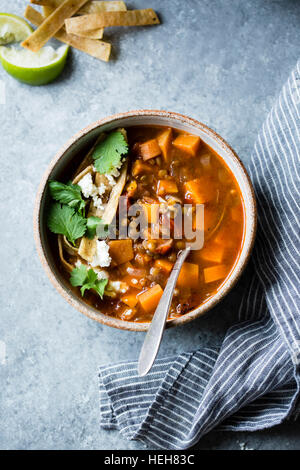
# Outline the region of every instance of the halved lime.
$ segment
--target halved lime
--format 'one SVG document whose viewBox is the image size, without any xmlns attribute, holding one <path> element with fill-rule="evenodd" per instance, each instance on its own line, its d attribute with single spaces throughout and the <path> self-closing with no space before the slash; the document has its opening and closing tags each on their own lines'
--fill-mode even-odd
<svg viewBox="0 0 300 470">
<path fill-rule="evenodd" d="M 69 46 L 61 46 L 56 50 L 50 46 L 45 46 L 37 52 L 32 52 L 26 49 L 19 49 L 15 47 L 2 47 L 0 49 L 0 59 L 3 67 L 9 74 L 18 80 L 31 85 L 44 85 L 56 79 L 63 69 L 65 65 L 69 48 Z"/>
<path fill-rule="evenodd" d="M 22 41 L 28 37 L 33 31 L 30 25 L 23 19 L 18 16 L 12 14 L 4 13 L 0 13 L 0 45 L 2 45 L 14 42 L 18 42 Z"/>
</svg>

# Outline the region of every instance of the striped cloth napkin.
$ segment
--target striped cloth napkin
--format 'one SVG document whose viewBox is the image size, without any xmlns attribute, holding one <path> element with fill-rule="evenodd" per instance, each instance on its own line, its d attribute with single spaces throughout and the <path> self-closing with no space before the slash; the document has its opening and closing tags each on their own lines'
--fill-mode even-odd
<svg viewBox="0 0 300 470">
<path fill-rule="evenodd" d="M 219 350 L 206 348 L 158 360 L 149 374 L 141 379 L 137 375 L 137 362 L 132 362 L 100 367 L 100 400 L 101 426 L 106 429 L 118 429 L 125 438 L 139 440 L 162 449 L 184 449 L 193 445 L 205 434 L 214 428 L 233 431 L 252 431 L 271 427 L 297 414 L 300 383 L 300 314 L 298 293 L 299 257 L 299 214 L 298 210 L 299 196 L 299 150 L 300 64 L 300 60 L 289 78 L 258 136 L 248 170 L 255 187 L 258 206 L 258 232 L 254 251 L 244 276 L 246 283 L 239 309 L 239 322 L 229 329 Z"/>
</svg>

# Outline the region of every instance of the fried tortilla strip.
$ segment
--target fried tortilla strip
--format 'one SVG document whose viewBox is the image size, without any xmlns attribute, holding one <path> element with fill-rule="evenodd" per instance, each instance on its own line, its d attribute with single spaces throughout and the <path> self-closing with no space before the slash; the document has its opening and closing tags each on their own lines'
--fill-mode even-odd
<svg viewBox="0 0 300 470">
<path fill-rule="evenodd" d="M 76 185 L 82 178 L 88 174 L 90 174 L 92 175 L 94 171 L 93 169 L 93 165 L 90 165 L 87 167 L 82 171 L 75 176 L 72 182 L 72 184 Z"/>
<path fill-rule="evenodd" d="M 80 15 L 88 14 L 105 12 L 114 11 L 128 11 L 125 2 L 121 1 L 90 1 L 80 9 L 78 13 Z M 104 30 L 103 28 L 99 28 L 94 30 L 78 33 L 76 34 L 82 37 L 88 37 L 92 39 L 102 39 Z"/>
<path fill-rule="evenodd" d="M 119 200 L 123 190 L 126 182 L 127 170 L 127 162 L 125 162 L 122 169 L 118 180 L 116 184 L 113 188 L 110 195 L 109 199 L 102 216 L 102 223 L 109 225 L 112 221 L 117 212 Z"/>
<path fill-rule="evenodd" d="M 91 39 L 102 39 L 104 30 L 103 28 L 99 29 L 80 34 L 78 34 L 78 36 Z M 53 11 L 54 9 L 50 7 L 44 6 L 43 5 L 42 9 L 44 17 L 48 17 Z"/>
<path fill-rule="evenodd" d="M 113 220 L 117 212 L 119 200 L 126 182 L 127 170 L 127 162 L 125 162 L 118 180 L 116 184 L 111 191 L 109 199 L 104 211 L 95 208 L 92 201 L 89 210 L 88 216 L 96 216 L 101 218 L 101 223 L 105 225 L 109 225 Z M 79 246 L 78 254 L 84 259 L 89 262 L 92 262 L 96 251 L 97 243 L 97 236 L 91 240 L 86 237 L 82 237 Z"/>
<path fill-rule="evenodd" d="M 63 27 L 65 19 L 70 17 L 76 13 L 88 0 L 65 0 L 62 4 L 49 15 L 43 22 L 29 37 L 25 39 L 21 45 L 26 48 L 34 52 L 38 51 Z"/>
<path fill-rule="evenodd" d="M 71 272 L 74 268 L 74 266 L 67 262 L 64 257 L 63 246 L 63 237 L 62 235 L 58 235 L 58 241 L 59 257 L 62 264 L 66 271 Z"/>
<path fill-rule="evenodd" d="M 59 40 L 71 46 L 96 58 L 108 62 L 111 50 L 111 44 L 101 41 L 85 38 L 81 38 L 78 36 L 68 34 L 62 29 L 56 33 L 54 37 Z M 24 13 L 24 17 L 33 24 L 37 26 L 41 25 L 43 23 L 44 19 L 43 15 L 28 5 Z"/>
<path fill-rule="evenodd" d="M 69 33 L 76 34 L 96 29 L 97 28 L 102 28 L 116 26 L 139 26 L 160 24 L 160 22 L 156 14 L 153 9 L 147 9 L 143 10 L 138 10 L 124 11 L 120 12 L 116 11 L 85 15 L 67 19 L 65 20 L 66 30 Z"/>
<path fill-rule="evenodd" d="M 103 28 L 99 28 L 94 30 L 75 34 L 79 37 L 91 39 L 97 40 L 98 39 L 102 39 L 103 37 L 104 30 Z"/>
<path fill-rule="evenodd" d="M 100 13 L 106 11 L 126 11 L 127 9 L 125 2 L 121 1 L 90 1 L 80 9 L 77 13 L 79 15 L 95 13 Z M 62 4 L 64 0 L 31 0 L 31 4 L 32 3 L 39 5 L 43 5 L 43 12 L 46 17 L 51 14 L 53 10 Z M 95 39 L 102 39 L 104 31 L 102 27 L 97 29 L 81 33 L 77 33 L 78 36 L 86 38 Z"/>
<path fill-rule="evenodd" d="M 125 162 L 121 171 L 121 173 L 116 184 L 111 191 L 108 201 L 104 210 L 102 209 L 97 209 L 94 205 L 92 200 L 89 209 L 88 216 L 95 216 L 100 217 L 103 224 L 108 226 L 112 222 L 117 212 L 119 200 L 126 182 L 128 163 Z M 96 248 L 97 234 L 93 240 L 91 240 L 86 237 L 82 237 L 79 247 L 78 254 L 84 259 L 89 262 L 92 262 L 96 251 Z M 96 143 L 88 154 L 85 160 L 91 158 L 91 154 L 94 150 L 95 146 L 107 135 L 103 132 L 97 139 Z M 105 176 L 98 173 L 96 173 L 95 182 L 96 184 L 100 183 Z M 127 141 L 127 131 L 123 128 L 117 129 L 122 133 Z M 73 184 L 78 181 L 78 176 L 73 180 Z M 84 170 L 79 174 L 83 174 Z"/>
<path fill-rule="evenodd" d="M 63 247 L 66 252 L 70 255 L 72 256 L 76 256 L 78 252 L 78 248 L 73 246 L 67 239 L 64 235 L 63 238 Z"/>
<path fill-rule="evenodd" d="M 127 9 L 126 5 L 124 1 L 90 1 L 80 9 L 79 14 L 86 14 L 101 13 L 107 11 L 126 11 Z"/>
<path fill-rule="evenodd" d="M 124 1 L 88 1 L 76 14 L 85 14 L 100 13 L 106 11 L 126 11 L 127 9 L 126 5 Z M 31 3 L 34 4 L 49 7 L 53 9 L 57 8 L 62 4 L 64 0 L 31 0 Z"/>
<path fill-rule="evenodd" d="M 86 238 L 88 237 L 83 237 L 80 242 L 79 248 L 78 251 L 79 256 L 88 262 L 92 262 L 96 251 L 97 245 L 97 238 L 91 239 Z"/>
</svg>

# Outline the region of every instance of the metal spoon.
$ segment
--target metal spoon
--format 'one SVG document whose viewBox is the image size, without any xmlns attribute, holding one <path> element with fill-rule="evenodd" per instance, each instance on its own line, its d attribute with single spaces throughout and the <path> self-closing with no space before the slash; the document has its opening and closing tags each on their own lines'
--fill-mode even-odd
<svg viewBox="0 0 300 470">
<path fill-rule="evenodd" d="M 183 251 L 179 252 L 178 256 L 167 283 L 165 287 L 164 292 L 157 307 L 143 344 L 140 354 L 138 364 L 138 372 L 139 376 L 145 376 L 151 368 L 157 355 L 161 342 L 173 295 L 176 284 L 182 265 L 190 251 L 191 247 L 187 246 Z"/>
</svg>

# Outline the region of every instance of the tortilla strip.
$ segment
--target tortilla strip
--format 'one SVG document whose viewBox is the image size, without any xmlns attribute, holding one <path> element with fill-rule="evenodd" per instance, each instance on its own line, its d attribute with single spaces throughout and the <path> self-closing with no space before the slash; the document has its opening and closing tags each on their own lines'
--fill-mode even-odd
<svg viewBox="0 0 300 470">
<path fill-rule="evenodd" d="M 80 34 L 78 34 L 78 36 L 86 38 L 95 39 L 102 39 L 104 30 L 103 28 L 99 29 Z M 54 8 L 46 6 L 43 6 L 42 9 L 44 17 L 47 17 L 53 12 Z"/>
<path fill-rule="evenodd" d="M 71 272 L 74 268 L 74 266 L 69 263 L 64 259 L 63 248 L 63 237 L 62 235 L 58 235 L 58 241 L 59 257 L 62 264 L 66 271 Z"/>
<path fill-rule="evenodd" d="M 124 1 L 91 1 L 85 5 L 80 9 L 79 14 L 85 14 L 100 13 L 106 11 L 127 11 L 127 9 L 126 5 Z"/>
<path fill-rule="evenodd" d="M 95 39 L 93 40 L 101 39 L 103 38 L 104 30 L 103 28 L 99 28 L 94 30 L 75 34 L 78 36 L 84 38 Z"/>
<path fill-rule="evenodd" d="M 159 24 L 160 22 L 156 14 L 153 9 L 145 9 L 143 10 L 119 11 L 105 12 L 94 14 L 90 14 L 66 19 L 65 24 L 67 33 L 76 34 L 96 29 L 97 28 L 102 28 L 116 26 L 138 26 Z"/>
<path fill-rule="evenodd" d="M 88 1 L 76 14 L 85 14 L 100 13 L 106 11 L 126 11 L 127 9 L 126 5 L 124 1 Z M 32 4 L 34 4 L 49 7 L 55 9 L 59 7 L 63 2 L 65 0 L 30 0 Z"/>
<path fill-rule="evenodd" d="M 76 256 L 78 252 L 78 248 L 73 246 L 67 239 L 64 235 L 63 237 L 63 247 L 68 254 L 72 256 Z"/>
<path fill-rule="evenodd" d="M 91 201 L 88 214 L 88 217 L 93 216 L 101 218 L 103 224 L 110 224 L 112 221 L 117 211 L 118 207 L 119 198 L 121 195 L 126 182 L 127 170 L 128 163 L 125 162 L 118 180 L 111 192 L 105 209 L 99 209 L 94 206 L 93 201 Z M 92 262 L 96 251 L 97 243 L 97 235 L 91 240 L 86 237 L 82 237 L 79 246 L 78 253 L 85 261 Z M 73 180 L 73 184 L 77 184 L 81 177 L 90 172 L 93 167 L 91 164 L 82 171 L 83 165 L 89 163 L 92 158 L 92 154 L 96 146 L 106 135 L 105 133 L 101 133 L 97 139 L 95 144 L 84 159 L 77 172 L 77 176 Z M 95 183 L 97 185 L 103 182 L 103 178 L 107 179 L 105 176 L 96 172 Z M 127 134 L 124 128 L 117 129 L 122 133 L 127 142 Z"/>
<path fill-rule="evenodd" d="M 78 174 L 77 174 L 75 178 L 73 179 L 72 184 L 76 185 L 84 176 L 90 173 L 91 174 L 92 174 L 94 170 L 93 169 L 93 165 L 90 165 L 87 167 L 82 171 Z"/>
<path fill-rule="evenodd" d="M 81 257 L 82 258 L 88 262 L 92 263 L 95 253 L 96 253 L 97 243 L 97 238 L 91 239 L 86 238 L 88 237 L 83 237 L 80 242 L 78 253 Z"/>
<path fill-rule="evenodd" d="M 109 199 L 102 216 L 102 223 L 105 225 L 109 225 L 112 221 L 117 212 L 119 200 L 123 190 L 126 182 L 127 170 L 127 162 L 125 162 L 118 180 L 116 184 L 113 188 L 110 195 Z"/>
<path fill-rule="evenodd" d="M 127 9 L 125 2 L 121 1 L 90 1 L 80 9 L 80 10 L 76 13 L 80 15 L 94 13 L 100 13 L 104 11 L 126 11 Z M 64 0 L 31 0 L 31 3 L 43 5 L 43 12 L 46 17 L 56 8 L 61 5 Z M 102 39 L 104 30 L 103 28 L 99 28 L 91 31 L 81 33 L 77 33 L 78 36 L 86 38 L 95 39 Z"/>
<path fill-rule="evenodd" d="M 77 34 L 77 37 L 78 36 L 91 39 L 102 39 L 103 37 L 104 29 L 102 28 L 100 29 L 95 29 L 95 30 L 80 34 Z M 42 9 L 44 17 L 48 17 L 54 10 L 53 8 L 44 6 L 43 5 Z"/>
<path fill-rule="evenodd" d="M 88 216 L 97 216 L 101 218 L 101 223 L 105 225 L 109 225 L 113 220 L 118 208 L 119 198 L 121 195 L 126 182 L 127 170 L 127 161 L 124 165 L 119 178 L 116 184 L 113 188 L 110 195 L 109 199 L 104 211 L 99 212 L 93 205 L 93 203 L 91 203 L 89 211 Z M 97 243 L 97 236 L 91 240 L 86 237 L 82 237 L 79 247 L 78 254 L 84 259 L 89 262 L 92 262 L 96 251 Z"/>
<path fill-rule="evenodd" d="M 21 45 L 26 48 L 34 52 L 38 51 L 63 27 L 65 19 L 70 17 L 76 13 L 88 0 L 65 0 L 62 4 L 49 15 L 43 22 L 29 37 L 25 39 Z"/>
<path fill-rule="evenodd" d="M 85 38 L 81 38 L 78 36 L 68 34 L 62 29 L 56 33 L 54 37 L 62 42 L 67 44 L 98 59 L 108 62 L 111 50 L 111 44 L 101 41 Z M 43 15 L 28 5 L 24 13 L 24 17 L 33 24 L 37 26 L 41 25 L 43 23 L 44 19 Z"/>
</svg>

